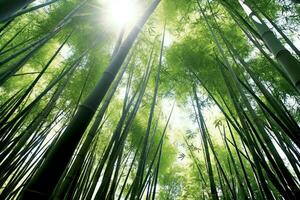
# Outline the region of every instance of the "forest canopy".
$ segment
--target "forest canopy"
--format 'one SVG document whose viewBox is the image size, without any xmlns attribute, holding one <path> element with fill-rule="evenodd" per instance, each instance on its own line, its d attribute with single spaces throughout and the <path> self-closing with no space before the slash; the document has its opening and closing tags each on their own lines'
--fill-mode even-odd
<svg viewBox="0 0 300 200">
<path fill-rule="evenodd" d="M 0 199 L 40 200 L 47 199 L 60 200 L 64 199 L 153 200 L 191 200 L 206 199 L 219 200 L 259 199 L 266 200 L 279 199 L 296 200 L 300 194 L 300 1 L 296 0 L 74 0 L 0 0 Z"/>
</svg>

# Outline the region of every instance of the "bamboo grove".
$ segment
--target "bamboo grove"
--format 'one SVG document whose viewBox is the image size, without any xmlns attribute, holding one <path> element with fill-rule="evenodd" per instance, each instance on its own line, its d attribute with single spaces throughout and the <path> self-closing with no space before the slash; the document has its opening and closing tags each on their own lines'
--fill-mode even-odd
<svg viewBox="0 0 300 200">
<path fill-rule="evenodd" d="M 89 199 L 130 200 L 217 199 L 279 199 L 296 200 L 300 195 L 300 35 L 300 2 L 296 0 L 137 0 L 126 1 L 139 6 L 138 16 L 132 25 L 125 24 L 115 29 L 104 0 L 0 0 L 0 199 L 40 200 L 45 199 Z"/>
</svg>

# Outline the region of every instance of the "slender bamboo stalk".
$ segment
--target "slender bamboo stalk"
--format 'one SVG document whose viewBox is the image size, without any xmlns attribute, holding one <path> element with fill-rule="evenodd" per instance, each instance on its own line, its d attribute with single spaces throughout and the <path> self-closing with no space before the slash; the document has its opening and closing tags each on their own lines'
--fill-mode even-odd
<svg viewBox="0 0 300 200">
<path fill-rule="evenodd" d="M 59 0 L 49 0 L 51 1 L 34 6 L 20 10 L 17 12 L 13 14 L 2 19 L 0 19 L 0 22 L 5 22 L 15 19 L 15 18 L 27 13 L 34 11 L 47 6 L 52 4 L 58 1 Z M 30 1 L 35 1 L 33 0 L 32 0 Z"/>
<path fill-rule="evenodd" d="M 156 103 L 157 99 L 158 87 L 159 87 L 160 75 L 162 64 L 163 48 L 165 36 L 165 28 L 164 26 L 163 36 L 161 44 L 161 47 L 159 61 L 156 78 L 154 90 L 154 93 L 150 110 L 147 127 L 143 143 L 143 148 L 140 159 L 139 165 L 137 171 L 137 172 L 133 186 L 131 200 L 136 199 L 138 194 L 137 193 L 138 190 L 140 190 L 141 183 L 142 183 L 145 164 L 149 143 L 148 143 L 150 131 L 152 123 Z"/>
<path fill-rule="evenodd" d="M 51 148 L 46 157 L 42 165 L 27 187 L 23 195 L 23 199 L 31 199 L 37 196 L 44 196 L 49 197 L 56 184 L 67 165 L 76 147 L 93 116 L 119 70 L 122 64 L 140 31 L 142 26 L 143 26 L 159 4 L 160 0 L 156 0 L 149 6 L 144 15 L 132 30 L 127 38 L 121 46 L 119 51 L 113 59 L 101 78 L 92 92 L 80 107 L 63 134 L 56 145 Z M 45 177 L 48 181 L 46 185 L 44 181 Z M 68 151 L 64 148 L 68 146 Z"/>
<path fill-rule="evenodd" d="M 270 50 L 273 54 L 279 63 L 281 64 L 295 86 L 300 92 L 300 63 L 281 43 L 276 37 L 274 34 L 263 21 L 259 19 L 254 11 L 246 4 L 244 0 L 239 0 L 239 2 L 242 7 L 246 13 L 252 21 L 261 37 Z"/>
<path fill-rule="evenodd" d="M 1 21 L 7 18 L 14 13 L 28 5 L 30 3 L 34 1 L 35 0 L 4 0 L 0 1 L 0 21 Z"/>
<path fill-rule="evenodd" d="M 204 148 L 204 153 L 206 161 L 207 172 L 208 172 L 210 184 L 211 194 L 211 198 L 215 200 L 219 199 L 218 198 L 218 195 L 215 182 L 214 179 L 212 167 L 209 150 L 208 142 L 207 137 L 207 133 L 205 129 L 205 127 L 203 123 L 203 120 L 199 120 L 200 122 L 200 127 L 199 127 L 201 135 L 202 141 Z M 197 116 L 201 119 L 202 119 L 200 103 L 198 98 L 195 86 L 193 86 L 194 97 L 197 107 Z"/>
</svg>

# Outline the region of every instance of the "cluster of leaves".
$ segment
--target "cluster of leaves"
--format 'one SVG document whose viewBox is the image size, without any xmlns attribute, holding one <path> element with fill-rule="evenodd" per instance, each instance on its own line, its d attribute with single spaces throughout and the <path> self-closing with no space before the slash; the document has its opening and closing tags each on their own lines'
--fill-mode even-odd
<svg viewBox="0 0 300 200">
<path fill-rule="evenodd" d="M 286 73 L 277 61 L 279 55 L 272 55 L 272 50 L 256 29 L 255 24 L 247 15 L 238 0 L 194 0 L 163 0 L 150 18 L 145 19 L 146 26 L 126 27 L 125 32 L 118 33 L 105 22 L 103 1 L 95 0 L 80 1 L 76 0 L 36 1 L 21 7 L 0 25 L 0 171 L 0 199 L 29 198 L 42 194 L 44 198 L 63 199 L 115 199 L 238 199 L 296 199 L 300 192 L 299 181 L 299 120 L 299 92 Z M 300 25 L 299 7 L 287 0 L 259 1 L 247 0 L 254 12 L 268 23 L 277 38 L 292 52 L 288 55 L 297 60 L 300 55 L 285 37 L 296 38 L 298 34 L 293 32 Z M 165 99 L 175 99 L 177 104 L 186 111 L 193 126 L 173 129 L 179 125 L 172 124 L 171 115 L 182 115 L 166 108 Z M 46 2 L 44 7 L 22 14 L 25 10 Z M 106 84 L 109 89 L 99 92 L 98 88 Z M 149 6 L 160 2 L 156 0 L 142 5 Z M 117 74 L 110 68 L 117 64 Z M 85 113 L 77 117 L 76 110 Z M 108 82 L 112 73 L 115 81 Z M 137 35 L 133 34 L 136 27 Z"/>
</svg>

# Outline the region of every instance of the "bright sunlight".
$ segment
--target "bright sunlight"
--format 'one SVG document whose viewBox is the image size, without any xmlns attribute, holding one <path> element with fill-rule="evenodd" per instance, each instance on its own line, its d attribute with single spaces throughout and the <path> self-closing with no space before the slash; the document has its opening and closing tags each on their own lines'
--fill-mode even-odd
<svg viewBox="0 0 300 200">
<path fill-rule="evenodd" d="M 139 16 L 141 10 L 139 6 L 138 7 L 138 2 L 131 0 L 108 0 L 107 2 L 106 0 L 106 5 L 108 21 L 110 21 L 115 27 L 120 28 L 124 26 L 130 26 L 134 24 L 137 20 Z"/>
</svg>

